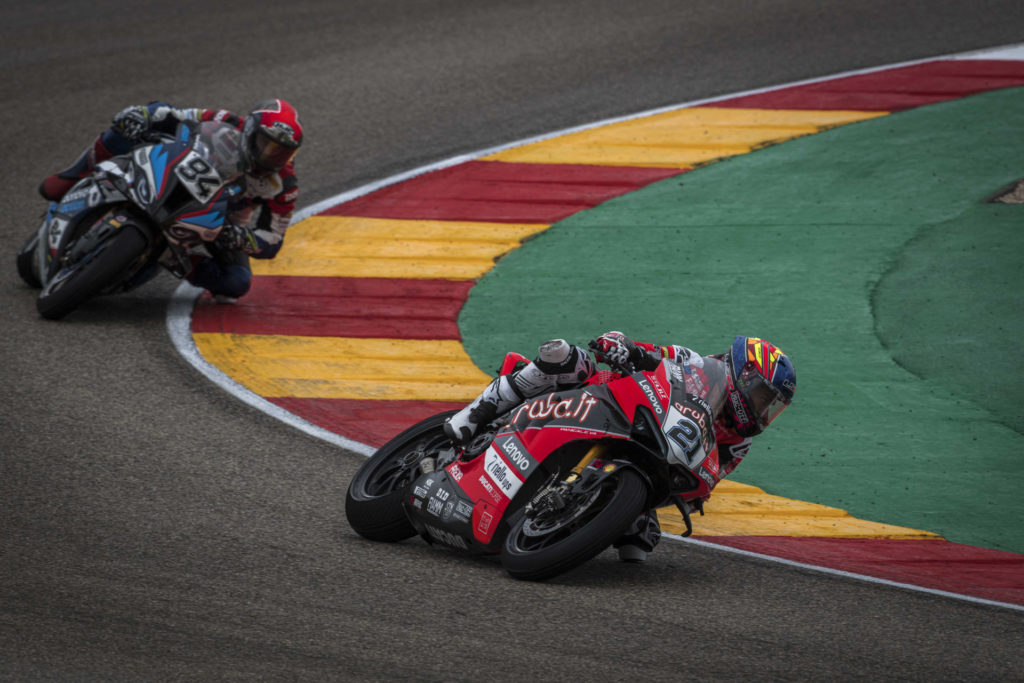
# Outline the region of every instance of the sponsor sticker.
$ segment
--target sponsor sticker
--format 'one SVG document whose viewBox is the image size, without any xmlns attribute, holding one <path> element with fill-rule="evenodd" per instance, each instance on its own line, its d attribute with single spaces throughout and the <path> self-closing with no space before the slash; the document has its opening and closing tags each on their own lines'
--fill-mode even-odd
<svg viewBox="0 0 1024 683">
<path fill-rule="evenodd" d="M 526 472 L 530 467 L 532 458 L 527 455 L 514 438 L 507 438 L 501 442 L 500 446 L 501 450 L 508 458 L 511 463 L 521 472 Z"/>
<path fill-rule="evenodd" d="M 485 459 L 484 468 L 486 476 L 495 484 L 497 488 L 506 498 L 511 499 L 522 485 L 522 481 L 514 474 L 506 463 L 497 453 L 493 444 L 485 452 Z"/>
<path fill-rule="evenodd" d="M 469 548 L 465 539 L 445 530 L 426 524 L 425 527 L 429 535 L 436 540 L 447 545 L 465 550 Z"/>
<path fill-rule="evenodd" d="M 654 390 L 646 380 L 638 380 L 638 383 L 646 395 L 651 406 L 655 413 L 660 416 L 665 412 Z"/>
<path fill-rule="evenodd" d="M 651 383 L 657 394 L 660 402 L 668 401 L 669 395 L 659 380 L 656 374 L 651 374 L 650 379 Z"/>
<path fill-rule="evenodd" d="M 484 475 L 481 475 L 478 481 L 496 503 L 501 501 L 501 495 Z"/>
<path fill-rule="evenodd" d="M 428 513 L 436 516 L 440 516 L 443 510 L 444 504 L 441 500 L 432 497 L 427 500 L 427 509 Z"/>
<path fill-rule="evenodd" d="M 534 401 L 526 402 L 516 410 L 511 421 L 514 426 L 523 414 L 530 420 L 535 420 L 552 418 L 557 419 L 575 419 L 582 423 L 586 421 L 592 408 L 597 404 L 598 400 L 587 392 L 584 392 L 578 396 L 556 399 L 557 394 L 550 394 L 545 397 Z"/>
<path fill-rule="evenodd" d="M 498 436 L 493 445 L 511 467 L 513 472 L 517 473 L 525 481 L 537 467 L 537 461 L 530 455 L 525 446 L 515 434 Z"/>
<path fill-rule="evenodd" d="M 490 528 L 493 518 L 493 516 L 488 511 L 483 511 L 480 516 L 477 526 L 477 529 L 481 534 L 486 535 Z"/>
<path fill-rule="evenodd" d="M 697 468 L 697 473 L 705 482 L 709 488 L 713 488 L 716 483 L 714 476 L 703 467 Z"/>
</svg>

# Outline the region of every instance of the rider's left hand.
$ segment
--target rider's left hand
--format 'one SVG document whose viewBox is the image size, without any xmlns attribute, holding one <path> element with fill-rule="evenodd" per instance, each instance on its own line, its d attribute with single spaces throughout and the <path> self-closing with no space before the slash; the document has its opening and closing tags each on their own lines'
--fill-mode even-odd
<svg viewBox="0 0 1024 683">
<path fill-rule="evenodd" d="M 632 372 L 643 359 L 643 351 L 630 339 L 620 332 L 612 330 L 589 342 L 589 347 L 598 361 L 603 362 L 614 368 L 620 368 Z"/>
<path fill-rule="evenodd" d="M 122 135 L 130 140 L 137 141 L 148 128 L 148 110 L 143 106 L 131 106 L 126 108 L 114 116 L 112 123 L 114 128 Z"/>
</svg>

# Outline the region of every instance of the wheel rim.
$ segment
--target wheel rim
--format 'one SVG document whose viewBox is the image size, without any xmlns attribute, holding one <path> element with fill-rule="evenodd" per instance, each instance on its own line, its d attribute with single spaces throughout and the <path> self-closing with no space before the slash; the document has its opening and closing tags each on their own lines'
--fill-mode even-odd
<svg viewBox="0 0 1024 683">
<path fill-rule="evenodd" d="M 606 507 L 608 499 L 614 494 L 616 487 L 615 480 L 606 480 L 592 491 L 580 492 L 562 509 L 556 512 L 526 518 L 515 529 L 513 542 L 516 549 L 523 552 L 535 552 L 557 544 L 581 528 L 587 525 Z"/>
<path fill-rule="evenodd" d="M 406 487 L 410 484 L 421 474 L 420 461 L 426 456 L 435 454 L 447 441 L 442 432 L 438 435 L 427 435 L 399 451 L 392 457 L 381 462 L 379 466 L 369 473 L 365 486 L 365 493 L 371 497 L 383 496 Z"/>
</svg>

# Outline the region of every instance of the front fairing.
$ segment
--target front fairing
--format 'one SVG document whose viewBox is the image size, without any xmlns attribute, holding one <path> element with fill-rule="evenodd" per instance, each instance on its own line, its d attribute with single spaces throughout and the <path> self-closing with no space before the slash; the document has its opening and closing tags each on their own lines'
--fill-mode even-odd
<svg viewBox="0 0 1024 683">
<path fill-rule="evenodd" d="M 87 225 L 87 220 L 100 216 L 102 207 L 126 201 L 126 196 L 107 176 L 100 168 L 96 173 L 81 180 L 67 192 L 59 202 L 51 202 L 48 206 L 39 230 L 39 242 L 37 266 L 44 286 L 57 270 L 61 267 L 60 256 Z"/>
<path fill-rule="evenodd" d="M 135 147 L 130 156 L 130 164 L 121 168 L 125 193 L 161 227 L 172 244 L 188 246 L 215 239 L 227 216 L 230 200 L 242 192 L 242 179 L 238 152 L 239 138 L 236 129 L 223 123 L 207 122 L 196 126 L 185 124 L 179 126 L 174 139 Z"/>
<path fill-rule="evenodd" d="M 720 469 L 714 424 L 724 405 L 727 368 L 723 362 L 707 357 L 686 361 L 664 359 L 654 371 L 633 373 L 630 381 L 618 381 L 610 384 L 619 404 L 632 407 L 631 421 L 636 422 L 636 409 L 641 406 L 653 417 L 659 431 L 658 441 L 672 474 L 674 493 L 684 494 L 688 498 L 706 497 L 719 481 Z"/>
</svg>

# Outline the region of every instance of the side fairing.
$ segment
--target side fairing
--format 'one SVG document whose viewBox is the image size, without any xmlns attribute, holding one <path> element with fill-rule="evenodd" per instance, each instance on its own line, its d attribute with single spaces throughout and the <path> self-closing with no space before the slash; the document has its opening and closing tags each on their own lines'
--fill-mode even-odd
<svg viewBox="0 0 1024 683">
<path fill-rule="evenodd" d="M 122 201 L 126 198 L 110 181 L 103 172 L 84 179 L 74 186 L 59 202 L 49 206 L 40 229 L 40 244 L 46 247 L 38 251 L 39 257 L 37 262 L 44 285 L 58 266 L 58 254 L 62 253 L 73 236 L 81 231 L 81 222 L 89 216 L 97 216 L 93 210 L 102 205 Z M 111 168 L 118 169 L 112 163 L 104 162 Z"/>
<path fill-rule="evenodd" d="M 673 468 L 680 468 L 693 475 L 685 477 L 695 486 L 686 496 L 705 496 L 718 484 L 720 472 L 713 423 L 721 404 L 721 388 L 724 376 L 718 362 L 713 359 L 697 357 L 682 362 L 666 359 L 654 371 L 634 373 L 630 379 L 617 381 L 608 385 L 631 419 L 635 419 L 635 412 L 638 406 L 649 408 L 662 431 L 668 463 Z"/>
<path fill-rule="evenodd" d="M 216 167 L 205 155 L 209 153 L 209 146 L 203 137 L 196 138 L 188 125 L 180 125 L 174 142 L 140 146 L 132 152 L 131 191 L 133 200 L 147 211 L 164 229 L 168 240 L 175 244 L 187 246 L 215 239 L 226 218 L 230 198 L 239 193 L 241 189 L 233 183 L 227 184 Z"/>
<path fill-rule="evenodd" d="M 151 214 L 156 214 L 168 190 L 168 185 L 174 178 L 170 171 L 174 164 L 186 154 L 187 146 L 180 139 L 173 143 L 144 145 L 135 148 L 132 153 L 133 168 L 130 173 L 132 199 L 141 207 Z"/>
<path fill-rule="evenodd" d="M 425 474 L 414 483 L 406 505 L 419 532 L 430 540 L 460 550 L 479 553 L 494 552 L 504 537 L 496 533 L 509 505 L 525 482 L 537 468 L 538 463 L 525 450 L 515 434 L 503 434 L 483 453 L 468 461 L 455 461 L 443 470 Z"/>
<path fill-rule="evenodd" d="M 486 548 L 472 546 L 467 539 L 473 537 L 470 528 L 471 520 L 474 513 L 474 506 L 458 485 L 458 480 L 448 471 L 439 471 L 425 474 L 414 483 L 407 505 L 414 511 L 412 518 L 419 528 L 420 532 L 432 540 L 456 549 L 469 551 L 473 550 L 482 551 Z"/>
<path fill-rule="evenodd" d="M 168 239 L 182 245 L 189 245 L 197 240 L 208 241 L 213 241 L 222 227 L 227 215 L 228 203 L 227 193 L 222 189 L 216 197 L 214 202 L 198 210 L 190 211 L 186 209 L 177 215 L 173 223 L 166 228 L 166 232 Z"/>
<path fill-rule="evenodd" d="M 723 374 L 720 362 L 713 359 L 702 359 L 699 364 L 663 362 L 660 370 L 664 370 L 671 387 L 671 399 L 666 408 L 664 419 L 659 421 L 669 449 L 668 457 L 670 465 L 684 468 L 696 476 L 699 483 L 696 490 L 688 493 L 688 497 L 704 497 L 719 483 L 720 469 L 714 426 L 715 419 L 721 407 Z"/>
<path fill-rule="evenodd" d="M 534 448 L 533 439 L 538 436 L 537 432 L 546 428 L 555 427 L 565 435 L 590 435 L 627 437 L 630 431 L 630 423 L 616 406 L 618 396 L 613 396 L 609 385 L 595 385 L 569 391 L 552 393 L 525 402 L 510 413 L 509 428 L 522 433 L 530 448 Z"/>
</svg>

